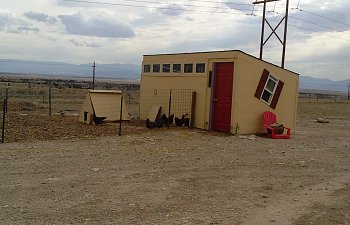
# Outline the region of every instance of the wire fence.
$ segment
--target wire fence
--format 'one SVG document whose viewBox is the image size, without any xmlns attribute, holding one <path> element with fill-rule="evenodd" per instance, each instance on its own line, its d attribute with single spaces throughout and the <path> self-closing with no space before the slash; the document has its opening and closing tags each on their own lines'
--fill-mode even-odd
<svg viewBox="0 0 350 225">
<path fill-rule="evenodd" d="M 299 92 L 299 99 L 309 99 L 319 101 L 343 101 L 350 100 L 349 92 L 348 94 L 344 93 L 328 93 L 310 92 Z"/>
<path fill-rule="evenodd" d="M 141 106 L 143 113 L 151 112 L 153 107 L 159 107 L 159 112 L 158 117 L 165 114 L 168 118 L 172 117 L 176 119 L 169 122 L 175 122 L 175 125 L 179 120 L 179 123 L 186 123 L 187 126 L 193 127 L 194 124 L 195 114 L 196 92 L 191 89 L 155 89 L 151 90 L 144 90 L 142 94 L 142 101 Z"/>
<path fill-rule="evenodd" d="M 80 136 L 76 133 L 82 132 L 82 135 L 90 135 L 89 132 L 98 135 L 104 131 L 93 131 L 92 128 L 87 128 L 77 124 L 78 117 L 89 89 L 84 89 L 69 87 L 51 87 L 53 85 L 25 83 L 18 83 L 2 82 L 0 86 L 1 142 L 9 142 L 25 140 L 46 139 L 51 139 L 61 135 L 72 136 Z M 139 118 L 139 90 L 124 90 L 123 93 L 124 102 L 128 110 L 130 118 L 135 119 Z M 120 132 L 118 127 L 103 127 L 108 134 L 108 129 L 115 129 L 117 133 Z M 78 130 L 83 128 L 87 130 Z"/>
</svg>

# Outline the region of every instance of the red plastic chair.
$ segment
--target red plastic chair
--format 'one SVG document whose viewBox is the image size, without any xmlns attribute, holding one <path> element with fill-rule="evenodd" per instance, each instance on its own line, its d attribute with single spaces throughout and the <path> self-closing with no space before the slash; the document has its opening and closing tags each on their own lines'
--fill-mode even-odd
<svg viewBox="0 0 350 225">
<path fill-rule="evenodd" d="M 267 130 L 267 136 L 274 139 L 290 139 L 290 130 L 292 129 L 283 126 L 282 124 L 283 132 L 282 134 L 277 133 L 276 128 L 272 126 L 270 126 L 277 123 L 277 118 L 275 114 L 269 111 L 267 111 L 263 113 L 263 120 L 264 126 Z"/>
</svg>

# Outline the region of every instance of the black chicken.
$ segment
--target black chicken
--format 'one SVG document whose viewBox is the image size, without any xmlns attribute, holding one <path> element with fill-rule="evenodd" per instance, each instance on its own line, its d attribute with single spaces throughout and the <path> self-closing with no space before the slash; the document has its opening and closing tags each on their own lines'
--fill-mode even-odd
<svg viewBox="0 0 350 225">
<path fill-rule="evenodd" d="M 182 127 L 185 123 L 185 119 L 186 120 L 184 115 L 182 115 L 181 119 L 180 119 L 176 117 L 175 118 L 175 124 L 180 127 L 181 125 Z"/>
</svg>

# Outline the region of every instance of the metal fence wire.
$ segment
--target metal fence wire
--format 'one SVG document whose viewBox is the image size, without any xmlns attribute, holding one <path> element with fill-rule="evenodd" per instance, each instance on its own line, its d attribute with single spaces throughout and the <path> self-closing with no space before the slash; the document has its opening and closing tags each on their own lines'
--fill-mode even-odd
<svg viewBox="0 0 350 225">
<path fill-rule="evenodd" d="M 164 114 L 169 117 L 172 115 L 175 118 L 188 120 L 189 126 L 194 126 L 195 110 L 194 110 L 196 99 L 196 92 L 191 89 L 154 89 L 152 90 L 147 90 L 143 91 L 142 96 L 143 94 L 142 101 L 142 110 L 149 113 L 154 106 L 160 107 L 160 116 Z M 176 120 L 172 121 L 176 123 Z"/>
<path fill-rule="evenodd" d="M 337 94 L 327 93 L 309 92 L 299 92 L 299 99 L 313 99 L 317 101 L 319 100 L 322 101 L 344 101 L 349 100 L 349 92 L 346 96 L 346 93 L 335 93 Z"/>
<path fill-rule="evenodd" d="M 66 87 L 55 87 L 45 84 L 21 83 L 0 82 L 0 117 L 1 135 L 2 137 L 1 142 L 13 141 L 22 140 L 27 140 L 30 136 L 34 139 L 43 132 L 40 133 L 33 130 L 40 130 L 54 134 L 60 132 L 58 127 L 52 127 L 50 121 L 59 121 L 62 116 L 70 117 L 70 120 L 74 120 L 78 121 L 78 116 L 82 108 L 83 104 L 89 89 L 72 88 Z M 123 91 L 124 102 L 132 119 L 139 119 L 139 90 L 132 90 L 130 91 Z M 42 128 L 44 121 L 50 127 Z"/>
<path fill-rule="evenodd" d="M 12 84 L 8 83 L 0 83 L 0 94 L 1 98 L 5 98 L 7 96 L 12 111 L 19 111 L 23 114 L 38 114 L 42 115 L 47 114 L 49 115 L 54 114 L 64 114 L 77 115 L 81 109 L 83 103 L 89 89 L 63 88 L 54 88 L 47 85 L 31 84 L 30 85 L 21 83 Z M 139 118 L 139 95 L 137 91 L 123 91 L 124 100 L 129 112 L 133 118 Z"/>
</svg>

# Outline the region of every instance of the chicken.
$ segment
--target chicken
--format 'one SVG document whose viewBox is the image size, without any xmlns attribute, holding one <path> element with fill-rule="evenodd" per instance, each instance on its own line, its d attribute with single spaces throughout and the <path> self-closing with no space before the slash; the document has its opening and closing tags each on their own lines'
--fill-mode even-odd
<svg viewBox="0 0 350 225">
<path fill-rule="evenodd" d="M 148 118 L 146 121 L 146 127 L 150 129 L 156 128 L 157 127 L 156 122 L 151 122 Z"/>
<path fill-rule="evenodd" d="M 176 117 L 175 118 L 175 124 L 180 127 L 180 126 L 184 125 L 185 121 L 185 117 L 186 116 L 182 115 L 181 119 L 180 119 Z"/>
<path fill-rule="evenodd" d="M 151 122 L 148 118 L 146 121 L 146 127 L 150 129 L 156 128 L 160 128 L 166 126 L 166 127 L 173 123 L 174 114 L 173 116 L 173 114 L 169 116 L 169 119 L 164 113 L 162 116 L 157 118 L 155 121 L 156 122 Z"/>
</svg>

